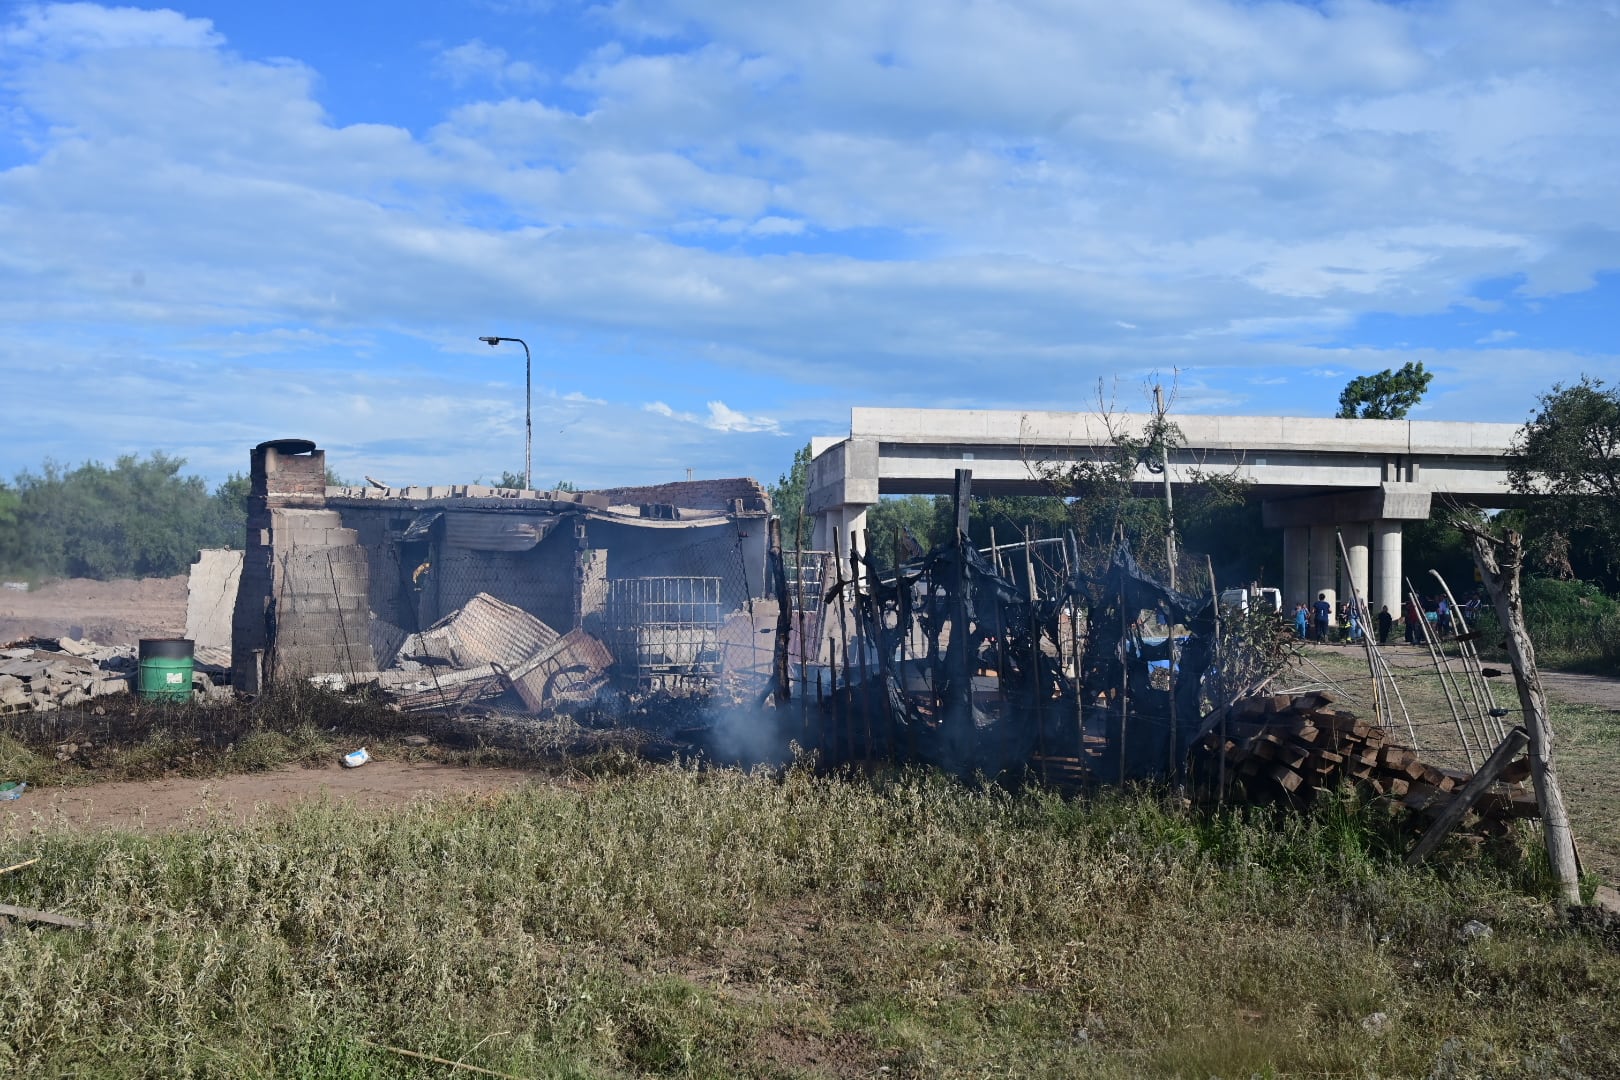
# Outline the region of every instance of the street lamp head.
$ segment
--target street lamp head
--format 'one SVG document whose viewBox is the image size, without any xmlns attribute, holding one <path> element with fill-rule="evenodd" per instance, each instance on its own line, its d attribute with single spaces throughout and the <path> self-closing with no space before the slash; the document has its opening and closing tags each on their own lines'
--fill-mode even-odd
<svg viewBox="0 0 1620 1080">
<path fill-rule="evenodd" d="M 478 339 L 493 347 L 499 345 L 501 338 L 494 336 L 482 336 Z"/>
</svg>

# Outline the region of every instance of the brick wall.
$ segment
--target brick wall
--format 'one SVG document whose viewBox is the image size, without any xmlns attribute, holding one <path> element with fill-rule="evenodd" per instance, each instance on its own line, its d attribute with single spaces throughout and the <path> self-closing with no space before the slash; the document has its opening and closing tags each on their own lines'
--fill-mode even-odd
<svg viewBox="0 0 1620 1080">
<path fill-rule="evenodd" d="M 256 446 L 250 455 L 250 492 L 252 496 L 269 499 L 272 505 L 284 497 L 324 499 L 326 484 L 325 452 L 318 449 L 301 452 L 290 452 L 274 441 Z"/>
<path fill-rule="evenodd" d="M 743 500 L 743 509 L 756 511 L 769 509 L 768 493 L 758 482 L 749 477 L 675 482 L 661 485 L 604 489 L 590 493 L 606 497 L 615 505 L 671 504 L 679 507 L 725 511 L 730 510 L 732 500 Z"/>
</svg>

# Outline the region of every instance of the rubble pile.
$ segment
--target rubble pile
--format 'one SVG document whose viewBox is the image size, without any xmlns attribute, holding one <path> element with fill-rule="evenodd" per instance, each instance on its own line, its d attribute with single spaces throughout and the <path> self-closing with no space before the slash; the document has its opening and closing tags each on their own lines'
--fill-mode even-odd
<svg viewBox="0 0 1620 1080">
<path fill-rule="evenodd" d="M 1424 763 L 1416 751 L 1392 741 L 1385 729 L 1335 705 L 1333 695 L 1319 691 L 1299 695 L 1256 696 L 1239 700 L 1220 715 L 1205 720 L 1209 733 L 1202 745 L 1209 754 L 1224 755 L 1228 779 L 1242 784 L 1251 799 L 1269 797 L 1295 804 L 1309 801 L 1316 792 L 1350 783 L 1424 816 L 1437 817 L 1473 774 Z M 1484 832 L 1502 832 L 1511 818 L 1537 816 L 1537 802 L 1522 782 L 1530 775 L 1527 758 L 1510 764 L 1474 806 Z"/>
<path fill-rule="evenodd" d="M 613 657 L 598 639 L 579 629 L 562 635 L 530 613 L 481 592 L 456 611 L 419 633 L 403 635 L 393 659 L 379 672 L 315 675 L 316 682 L 336 687 L 373 683 L 391 695 L 402 711 L 414 712 L 495 700 L 513 693 L 527 711 L 536 712 L 589 703 L 605 685 Z M 390 635 L 373 626 L 373 640 L 387 639 Z"/>
<path fill-rule="evenodd" d="M 27 639 L 0 647 L 0 716 L 28 712 L 44 712 L 85 707 L 99 698 L 134 692 L 138 668 L 137 649 L 134 645 L 105 645 L 66 637 Z M 193 691 L 204 698 L 230 695 L 229 687 L 217 686 L 215 676 L 223 678 L 224 668 L 199 662 L 193 676 Z"/>
</svg>

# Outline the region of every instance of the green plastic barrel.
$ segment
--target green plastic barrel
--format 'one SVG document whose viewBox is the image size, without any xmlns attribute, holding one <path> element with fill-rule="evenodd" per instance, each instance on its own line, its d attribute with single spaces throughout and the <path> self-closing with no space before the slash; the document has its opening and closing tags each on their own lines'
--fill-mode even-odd
<svg viewBox="0 0 1620 1080">
<path fill-rule="evenodd" d="M 141 639 L 139 645 L 138 695 L 143 699 L 181 702 L 190 700 L 192 689 L 194 642 L 189 639 Z"/>
</svg>

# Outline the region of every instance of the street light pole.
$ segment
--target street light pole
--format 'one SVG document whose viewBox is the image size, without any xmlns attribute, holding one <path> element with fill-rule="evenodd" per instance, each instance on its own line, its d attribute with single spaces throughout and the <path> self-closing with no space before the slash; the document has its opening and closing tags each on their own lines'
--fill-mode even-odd
<svg viewBox="0 0 1620 1080">
<path fill-rule="evenodd" d="M 525 426 L 525 465 L 524 480 L 526 489 L 533 490 L 532 477 L 532 380 L 531 376 L 532 362 L 529 347 L 523 339 L 514 337 L 490 336 L 483 336 L 479 339 L 494 348 L 501 342 L 509 341 L 518 343 L 523 346 L 525 354 L 525 393 L 526 403 Z"/>
</svg>

